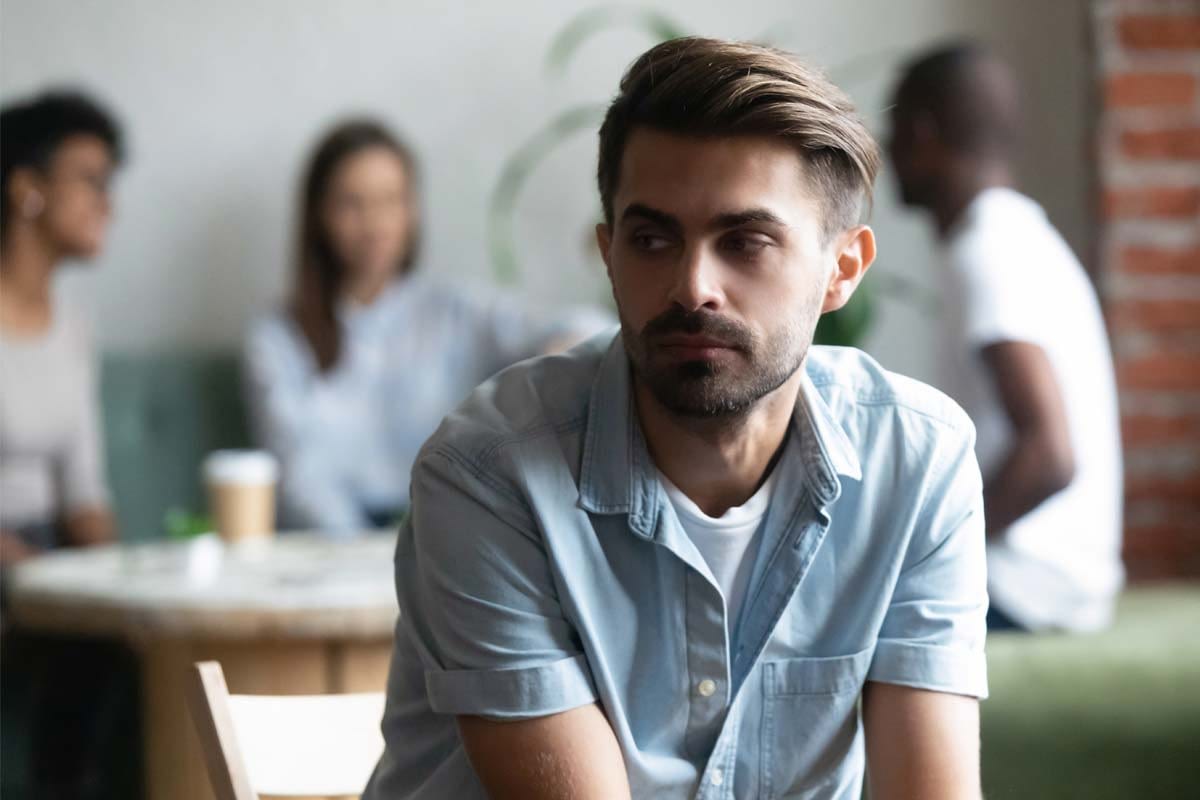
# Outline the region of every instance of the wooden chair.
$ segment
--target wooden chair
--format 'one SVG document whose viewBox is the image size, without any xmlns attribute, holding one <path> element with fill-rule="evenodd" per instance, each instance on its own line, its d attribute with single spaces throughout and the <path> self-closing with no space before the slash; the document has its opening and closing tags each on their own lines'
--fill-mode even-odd
<svg viewBox="0 0 1200 800">
<path fill-rule="evenodd" d="M 259 800 L 260 795 L 283 797 L 356 797 L 361 793 L 384 747 L 380 727 L 384 704 L 383 693 L 301 696 L 230 695 L 219 662 L 196 662 L 188 688 L 188 699 L 216 800 Z"/>
</svg>

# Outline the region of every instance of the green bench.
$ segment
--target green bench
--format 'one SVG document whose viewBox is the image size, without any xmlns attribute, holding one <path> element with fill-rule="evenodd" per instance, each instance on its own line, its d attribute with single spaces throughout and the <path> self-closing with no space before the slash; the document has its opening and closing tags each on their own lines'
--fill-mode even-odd
<svg viewBox="0 0 1200 800">
<path fill-rule="evenodd" d="M 1082 636 L 1025 636 L 1018 634 L 994 634 L 987 647 L 991 697 L 982 704 L 984 794 L 990 800 L 1082 799 L 1087 800 L 1173 800 L 1200 796 L 1200 585 L 1141 586 L 1127 591 L 1121 599 L 1115 625 L 1104 633 Z"/>
</svg>

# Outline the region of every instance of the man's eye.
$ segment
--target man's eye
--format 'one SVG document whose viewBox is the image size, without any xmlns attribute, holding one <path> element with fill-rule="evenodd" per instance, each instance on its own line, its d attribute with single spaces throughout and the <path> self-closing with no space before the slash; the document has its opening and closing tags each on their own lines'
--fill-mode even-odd
<svg viewBox="0 0 1200 800">
<path fill-rule="evenodd" d="M 635 233 L 631 238 L 632 243 L 636 248 L 645 252 L 657 252 L 668 248 L 671 244 L 669 239 L 665 237 L 653 234 L 645 233 Z"/>
<path fill-rule="evenodd" d="M 725 249 L 743 255 L 753 255 L 757 254 L 766 248 L 769 244 L 767 240 L 760 236 L 742 235 L 733 235 L 726 238 L 723 242 Z"/>
</svg>

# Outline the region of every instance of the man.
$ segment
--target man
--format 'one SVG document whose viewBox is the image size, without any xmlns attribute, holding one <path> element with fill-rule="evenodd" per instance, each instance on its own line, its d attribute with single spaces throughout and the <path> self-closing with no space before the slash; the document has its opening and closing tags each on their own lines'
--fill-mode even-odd
<svg viewBox="0 0 1200 800">
<path fill-rule="evenodd" d="M 1082 267 L 1036 203 L 1014 190 L 1013 158 L 1019 128 L 1016 83 L 1006 66 L 977 45 L 954 45 L 919 58 L 905 72 L 894 97 L 891 151 L 904 203 L 929 211 L 936 225 L 944 257 L 946 372 L 943 388 L 966 408 L 978 430 L 976 450 L 984 480 L 991 626 L 995 628 L 1093 630 L 1108 625 L 1124 577 L 1120 559 L 1121 460 L 1115 383 L 1105 328 L 1094 291 Z"/>
<path fill-rule="evenodd" d="M 412 516 L 400 534 L 395 563 L 401 610 L 383 725 L 388 747 L 365 794 L 366 798 L 726 798 L 804 796 L 858 799 L 866 767 L 875 798 L 978 798 L 978 698 L 986 693 L 983 641 L 986 603 L 981 489 L 970 422 L 952 402 L 926 387 L 886 372 L 857 350 L 809 348 L 817 317 L 846 303 L 876 254 L 872 231 L 857 223 L 878 166 L 877 148 L 845 96 L 815 72 L 766 47 L 684 38 L 648 50 L 628 71 L 600 131 L 599 182 L 605 220 L 596 231 L 621 319 L 621 336 L 516 366 L 481 387 L 428 442 L 414 471 Z"/>
</svg>

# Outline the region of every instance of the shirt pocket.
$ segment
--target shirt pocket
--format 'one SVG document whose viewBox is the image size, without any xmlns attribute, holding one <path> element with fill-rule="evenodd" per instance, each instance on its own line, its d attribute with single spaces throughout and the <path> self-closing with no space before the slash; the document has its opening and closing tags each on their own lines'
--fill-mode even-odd
<svg viewBox="0 0 1200 800">
<path fill-rule="evenodd" d="M 762 798 L 827 798 L 835 785 L 845 785 L 845 770 L 861 770 L 861 756 L 855 756 L 859 731 L 857 702 L 874 652 L 870 648 L 851 655 L 817 658 L 796 658 L 771 661 L 763 663 L 763 704 L 761 754 Z"/>
</svg>

